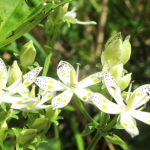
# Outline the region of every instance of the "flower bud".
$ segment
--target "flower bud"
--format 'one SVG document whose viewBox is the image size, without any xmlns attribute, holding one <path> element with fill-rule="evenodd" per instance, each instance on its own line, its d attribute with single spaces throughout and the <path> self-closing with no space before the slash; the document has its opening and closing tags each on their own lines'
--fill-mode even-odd
<svg viewBox="0 0 150 150">
<path fill-rule="evenodd" d="M 45 31 L 48 36 L 51 36 L 53 34 L 54 30 L 54 23 L 52 17 L 51 19 L 51 15 L 50 18 L 49 16 L 45 24 Z"/>
<path fill-rule="evenodd" d="M 118 33 L 109 38 L 105 45 L 104 49 L 103 53 L 102 51 L 101 61 L 103 65 L 103 66 L 107 64 L 105 63 L 108 63 L 108 69 L 109 69 L 114 66 L 121 63 L 124 64 L 122 65 L 126 64 L 130 57 L 131 53 L 131 46 L 129 42 L 129 40 L 130 36 L 127 36 L 124 41 L 123 43 L 121 36 L 121 33 Z"/>
<path fill-rule="evenodd" d="M 55 26 L 58 25 L 62 22 L 63 22 L 63 18 L 64 14 L 63 8 L 64 7 L 60 6 L 56 8 L 55 7 L 53 14 L 52 12 L 52 16 L 54 23 Z"/>
<path fill-rule="evenodd" d="M 36 50 L 34 46 L 33 47 L 33 43 L 34 42 L 30 41 L 27 43 L 21 48 L 20 57 L 21 66 L 25 68 L 26 68 L 34 62 L 36 54 Z"/>
<path fill-rule="evenodd" d="M 69 3 L 66 3 L 63 7 L 64 12 L 66 13 L 68 10 Z"/>
<path fill-rule="evenodd" d="M 39 118 L 35 119 L 32 125 L 32 128 L 37 129 L 38 132 L 42 130 L 46 127 L 48 120 L 48 118 Z"/>
<path fill-rule="evenodd" d="M 54 111 L 52 107 L 48 107 L 50 108 L 46 109 L 46 118 L 48 118 L 50 122 L 51 121 L 56 120 L 57 117 L 59 113 L 59 110 L 58 109 L 54 109 Z"/>
<path fill-rule="evenodd" d="M 7 82 L 8 86 L 12 84 L 19 78 L 22 76 L 22 73 L 18 65 L 16 60 L 15 60 L 12 65 L 13 66 L 9 68 L 8 73 L 9 71 L 8 81 Z"/>
<path fill-rule="evenodd" d="M 126 64 L 128 61 L 131 55 L 131 46 L 129 41 L 130 37 L 130 35 L 126 37 L 124 41 L 122 46 L 121 59 L 120 58 L 121 63 Z"/>
<path fill-rule="evenodd" d="M 130 83 L 131 79 L 131 74 L 133 73 L 128 73 L 130 74 L 127 74 L 121 78 L 118 82 L 119 85 L 122 92 L 125 88 L 127 88 Z"/>
<path fill-rule="evenodd" d="M 120 65 L 117 65 L 111 68 L 109 71 L 116 81 L 117 81 L 121 78 L 123 71 L 123 64 L 118 64 Z"/>
<path fill-rule="evenodd" d="M 37 133 L 37 130 L 35 129 L 26 129 L 22 131 L 21 132 L 17 137 L 16 140 L 18 144 L 24 147 L 25 147 L 33 142 L 34 139 Z"/>
</svg>

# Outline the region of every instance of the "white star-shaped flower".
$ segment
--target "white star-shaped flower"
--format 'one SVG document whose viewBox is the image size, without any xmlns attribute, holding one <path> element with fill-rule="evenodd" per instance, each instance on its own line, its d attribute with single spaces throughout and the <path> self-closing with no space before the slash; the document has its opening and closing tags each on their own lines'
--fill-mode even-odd
<svg viewBox="0 0 150 150">
<path fill-rule="evenodd" d="M 7 82 L 8 78 L 8 73 L 5 65 L 2 59 L 0 57 L 0 104 L 3 100 L 3 102 L 10 101 L 10 102 L 15 98 L 11 95 L 13 95 L 18 92 L 32 84 L 35 80 L 35 79 L 38 75 L 42 68 L 43 67 L 38 67 L 27 73 L 20 78 L 11 85 L 8 87 L 6 87 Z"/>
<path fill-rule="evenodd" d="M 120 114 L 120 122 L 123 128 L 133 137 L 139 134 L 138 128 L 136 127 L 136 123 L 133 118 L 135 118 L 145 123 L 150 125 L 150 113 L 141 111 L 144 107 L 140 107 L 147 103 L 148 102 L 150 98 L 150 86 L 149 84 L 138 87 L 131 95 L 129 91 L 125 102 L 123 99 L 120 88 L 114 79 L 109 73 L 105 73 L 104 76 L 104 81 L 109 93 L 110 93 L 117 103 L 117 104 L 114 103 L 110 101 L 105 97 L 102 95 L 98 93 L 95 93 L 91 95 L 91 99 L 96 106 L 102 111 L 106 113 L 113 114 Z"/>
<path fill-rule="evenodd" d="M 45 101 L 46 102 L 53 97 L 54 97 L 55 93 L 55 92 L 44 91 L 37 97 L 31 97 L 28 89 L 26 88 L 24 88 L 24 89 L 19 92 L 19 94 L 23 97 L 14 97 L 13 100 L 9 101 L 6 102 L 12 103 L 11 108 L 14 109 L 19 109 L 23 111 L 29 111 L 35 113 L 37 113 L 37 110 L 40 109 L 45 109 L 53 106 L 49 105 L 44 105 Z M 35 86 L 34 89 L 35 91 Z"/>
<path fill-rule="evenodd" d="M 53 91 L 51 92 L 58 91 L 65 91 L 60 94 L 52 99 L 52 103 L 53 109 L 60 108 L 61 108 L 67 105 L 70 101 L 74 93 L 82 100 L 86 102 L 89 102 L 89 97 L 90 97 L 92 93 L 90 90 L 86 89 L 86 87 L 99 83 L 101 80 L 101 73 L 99 72 L 89 76 L 79 82 L 78 81 L 79 67 L 79 63 L 77 67 L 77 73 L 75 70 L 72 65 L 64 61 L 60 61 L 57 68 L 57 74 L 59 78 L 62 81 L 58 81 L 52 78 L 48 77 L 42 77 L 44 76 L 38 77 L 35 81 L 35 83 L 42 89 L 46 91 Z"/>
<path fill-rule="evenodd" d="M 88 25 L 96 25 L 96 22 L 92 21 L 88 21 L 86 22 L 80 21 L 77 19 L 76 18 L 76 14 L 75 10 L 76 12 L 76 7 L 74 7 L 71 11 L 67 11 L 64 16 L 63 19 L 63 21 L 68 23 L 69 27 L 70 25 L 69 26 L 70 23 L 75 24 Z M 68 5 L 67 8 L 68 10 Z"/>
</svg>

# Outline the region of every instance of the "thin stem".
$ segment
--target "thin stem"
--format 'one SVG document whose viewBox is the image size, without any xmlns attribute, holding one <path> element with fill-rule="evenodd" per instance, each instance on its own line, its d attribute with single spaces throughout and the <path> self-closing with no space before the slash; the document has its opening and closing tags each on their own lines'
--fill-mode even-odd
<svg viewBox="0 0 150 150">
<path fill-rule="evenodd" d="M 118 116 L 117 114 L 113 119 L 104 129 L 104 131 L 108 131 L 112 129 L 116 124 Z"/>
<path fill-rule="evenodd" d="M 52 123 L 49 121 L 46 126 L 41 135 L 41 141 L 42 141 L 45 135 L 49 129 Z"/>
<path fill-rule="evenodd" d="M 0 130 L 0 146 L 2 150 L 5 150 L 5 146 L 4 146 L 2 138 L 3 138 L 1 131 L 1 128 Z"/>
<path fill-rule="evenodd" d="M 43 71 L 42 76 L 46 76 L 49 68 L 51 56 L 52 56 L 52 52 L 56 38 L 57 38 L 58 32 L 60 28 L 61 24 L 57 26 L 56 27 L 54 33 L 52 37 L 51 44 L 50 45 L 51 49 L 48 53 L 45 60 Z"/>
<path fill-rule="evenodd" d="M 102 136 L 98 130 L 97 132 L 92 140 L 90 144 L 87 148 L 86 150 L 92 150 L 101 138 Z"/>
<path fill-rule="evenodd" d="M 78 97 L 75 95 L 74 94 L 74 98 L 80 110 L 87 120 L 95 126 L 96 126 L 96 127 L 100 125 L 94 120 L 93 121 L 93 117 L 92 119 L 91 117 L 85 109 L 82 104 Z"/>
<path fill-rule="evenodd" d="M 61 150 L 61 144 L 59 138 L 60 140 L 59 134 L 58 127 L 55 123 L 54 126 L 55 137 L 59 140 L 58 141 L 57 147 L 58 145 L 57 150 Z"/>
</svg>

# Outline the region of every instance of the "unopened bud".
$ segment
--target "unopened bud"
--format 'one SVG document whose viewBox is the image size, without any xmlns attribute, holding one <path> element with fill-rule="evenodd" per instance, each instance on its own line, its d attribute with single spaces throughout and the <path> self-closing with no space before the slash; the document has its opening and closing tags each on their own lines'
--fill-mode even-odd
<svg viewBox="0 0 150 150">
<path fill-rule="evenodd" d="M 50 122 L 51 121 L 56 120 L 57 117 L 59 113 L 59 110 L 58 109 L 54 109 L 54 111 L 52 107 L 51 107 L 47 109 L 46 110 L 46 118 L 48 118 Z"/>
<path fill-rule="evenodd" d="M 8 73 L 9 71 L 8 81 L 7 82 L 8 86 L 12 84 L 19 78 L 22 76 L 22 73 L 18 65 L 16 60 L 15 60 L 12 65 L 13 66 L 9 68 Z"/>
<path fill-rule="evenodd" d="M 48 120 L 48 118 L 39 118 L 35 119 L 32 125 L 32 128 L 37 129 L 38 132 L 42 130 L 46 127 Z"/>
<path fill-rule="evenodd" d="M 37 133 L 37 130 L 35 129 L 26 129 L 20 133 L 17 137 L 16 140 L 18 144 L 24 147 L 25 147 L 33 142 L 34 139 Z"/>
<path fill-rule="evenodd" d="M 30 41 L 27 43 L 21 48 L 20 57 L 21 66 L 25 68 L 26 68 L 34 62 L 36 55 L 36 50 L 34 46 L 32 41 Z"/>
<path fill-rule="evenodd" d="M 45 31 L 48 36 L 51 36 L 53 34 L 54 30 L 54 23 L 52 17 L 51 19 L 51 15 L 50 18 L 49 16 L 45 24 Z"/>
</svg>

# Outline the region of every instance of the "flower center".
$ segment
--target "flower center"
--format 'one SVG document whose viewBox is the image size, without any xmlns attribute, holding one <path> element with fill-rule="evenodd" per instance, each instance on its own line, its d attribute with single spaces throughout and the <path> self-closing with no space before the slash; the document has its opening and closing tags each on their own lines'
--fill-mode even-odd
<svg viewBox="0 0 150 150">
<path fill-rule="evenodd" d="M 79 65 L 81 64 L 77 63 L 77 72 L 75 72 L 73 68 L 70 72 L 70 84 L 71 88 L 77 88 L 78 86 L 78 81 L 79 69 Z"/>
</svg>

